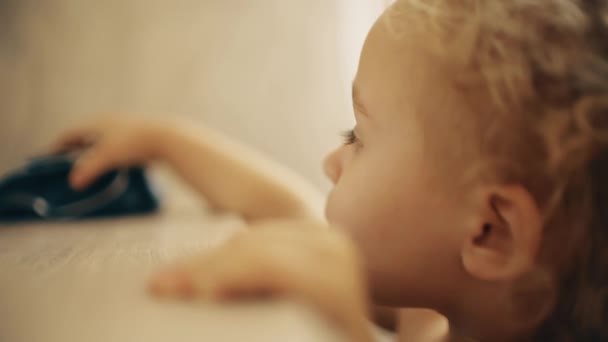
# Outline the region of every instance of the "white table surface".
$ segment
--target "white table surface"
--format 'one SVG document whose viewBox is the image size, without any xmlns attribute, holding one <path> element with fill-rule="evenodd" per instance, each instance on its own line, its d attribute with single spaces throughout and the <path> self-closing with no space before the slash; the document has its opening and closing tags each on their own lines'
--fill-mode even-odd
<svg viewBox="0 0 608 342">
<path fill-rule="evenodd" d="M 145 291 L 146 281 L 150 274 L 161 265 L 177 258 L 218 244 L 242 227 L 241 221 L 234 216 L 211 214 L 193 200 L 193 195 L 183 191 L 177 196 L 172 185 L 171 195 L 165 197 L 163 211 L 152 216 L 69 223 L 0 225 L 0 338 L 1 342 L 137 341 L 339 341 L 337 333 L 312 310 L 295 302 L 257 303 L 226 305 L 179 303 L 151 298 Z"/>
</svg>

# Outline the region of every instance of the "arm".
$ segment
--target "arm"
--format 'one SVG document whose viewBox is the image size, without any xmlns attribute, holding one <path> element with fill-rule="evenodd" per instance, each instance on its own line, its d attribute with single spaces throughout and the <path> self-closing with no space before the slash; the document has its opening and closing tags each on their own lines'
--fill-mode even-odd
<svg viewBox="0 0 608 342">
<path fill-rule="evenodd" d="M 270 218 L 300 218 L 321 217 L 318 206 L 324 202 L 320 193 L 300 177 L 288 169 L 257 152 L 233 141 L 218 132 L 205 128 L 190 129 L 184 126 L 159 132 L 160 138 L 155 141 L 160 142 L 158 149 L 161 159 L 167 161 L 177 173 L 195 189 L 209 200 L 214 207 L 241 213 L 247 220 L 256 220 Z"/>
<path fill-rule="evenodd" d="M 323 199 L 319 192 L 300 177 L 281 165 L 209 128 L 195 127 L 187 122 L 146 120 L 123 117 L 116 117 L 77 127 L 66 132 L 54 143 L 53 151 L 85 146 L 89 147 L 84 155 L 80 158 L 70 176 L 72 186 L 81 190 L 103 173 L 113 168 L 142 164 L 154 160 L 165 161 L 196 190 L 208 199 L 211 205 L 219 209 L 234 211 L 240 213 L 249 221 L 272 218 L 320 218 Z"/>
</svg>

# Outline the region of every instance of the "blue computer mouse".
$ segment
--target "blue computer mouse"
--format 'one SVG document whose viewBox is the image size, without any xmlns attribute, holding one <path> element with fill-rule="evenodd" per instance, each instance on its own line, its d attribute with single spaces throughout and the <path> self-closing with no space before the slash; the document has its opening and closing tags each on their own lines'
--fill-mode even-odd
<svg viewBox="0 0 608 342">
<path fill-rule="evenodd" d="M 159 199 L 153 190 L 143 168 L 139 167 L 112 171 L 104 175 L 83 191 L 79 191 L 72 189 L 68 182 L 68 176 L 77 158 L 77 154 L 64 154 L 40 157 L 33 159 L 20 168 L 0 178 L 0 222 L 5 221 L 75 219 L 95 217 L 131 215 L 153 212 L 159 208 Z"/>
</svg>

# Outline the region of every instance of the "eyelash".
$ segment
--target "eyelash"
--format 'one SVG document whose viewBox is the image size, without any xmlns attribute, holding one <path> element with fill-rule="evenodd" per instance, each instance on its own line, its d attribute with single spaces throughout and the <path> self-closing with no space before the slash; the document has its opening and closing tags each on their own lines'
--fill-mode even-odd
<svg viewBox="0 0 608 342">
<path fill-rule="evenodd" d="M 359 142 L 359 140 L 354 130 L 352 129 L 350 130 L 348 130 L 342 133 L 342 137 L 344 138 L 344 145 L 352 145 Z"/>
</svg>

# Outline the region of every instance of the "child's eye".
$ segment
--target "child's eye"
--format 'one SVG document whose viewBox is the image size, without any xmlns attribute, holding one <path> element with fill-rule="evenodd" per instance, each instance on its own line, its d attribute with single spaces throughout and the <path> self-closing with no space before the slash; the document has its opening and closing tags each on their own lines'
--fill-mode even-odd
<svg viewBox="0 0 608 342">
<path fill-rule="evenodd" d="M 344 144 L 347 145 L 351 145 L 356 143 L 360 141 L 359 140 L 353 128 L 352 130 L 345 131 L 342 135 L 342 136 L 344 139 Z"/>
</svg>

